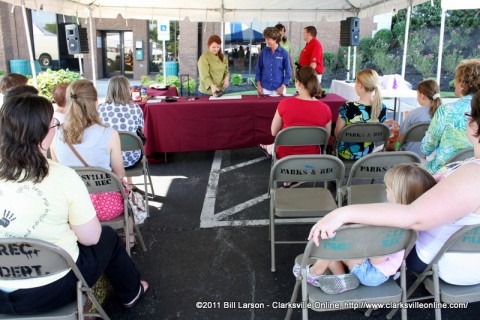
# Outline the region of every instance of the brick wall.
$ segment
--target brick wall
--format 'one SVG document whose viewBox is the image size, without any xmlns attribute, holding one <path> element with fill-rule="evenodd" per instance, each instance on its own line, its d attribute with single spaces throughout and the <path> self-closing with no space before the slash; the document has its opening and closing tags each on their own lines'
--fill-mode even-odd
<svg viewBox="0 0 480 320">
<path fill-rule="evenodd" d="M 180 21 L 179 25 L 180 27 L 179 52 L 178 59 L 179 57 L 179 69 L 180 74 L 188 74 L 196 79 L 198 76 L 197 64 L 198 56 L 197 52 L 198 50 L 198 22 L 191 22 L 187 19 L 183 20 L 185 21 Z"/>
</svg>

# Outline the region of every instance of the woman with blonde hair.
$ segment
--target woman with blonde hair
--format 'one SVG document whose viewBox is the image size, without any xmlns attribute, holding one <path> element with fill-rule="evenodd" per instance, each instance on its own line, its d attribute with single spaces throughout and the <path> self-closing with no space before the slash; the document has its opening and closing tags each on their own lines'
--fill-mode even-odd
<svg viewBox="0 0 480 320">
<path fill-rule="evenodd" d="M 114 129 L 120 131 L 127 131 L 136 134 L 138 130 L 143 133 L 144 122 L 143 113 L 138 104 L 132 102 L 130 91 L 130 84 L 127 78 L 123 76 L 115 76 L 109 80 L 106 95 L 105 102 L 98 106 L 98 111 L 100 115 L 100 119 L 106 124 L 110 125 Z M 133 167 L 141 161 L 142 155 L 140 150 L 122 152 L 123 160 L 123 164 L 125 168 Z"/>
<path fill-rule="evenodd" d="M 208 95 L 213 95 L 217 93 L 222 92 L 229 87 L 229 77 L 228 60 L 224 55 L 221 48 L 222 41 L 218 35 L 211 35 L 208 40 L 208 50 L 200 56 L 197 64 L 199 72 L 199 85 L 198 90 L 201 94 Z"/>
<path fill-rule="evenodd" d="M 335 136 L 337 137 L 342 129 L 347 125 L 355 123 L 378 122 L 384 122 L 386 118 L 386 107 L 382 102 L 382 96 L 378 86 L 379 78 L 376 70 L 364 69 L 356 75 L 355 90 L 360 99 L 355 102 L 347 102 L 340 107 L 335 129 Z M 353 160 L 358 159 L 372 152 L 374 147 L 373 142 L 367 142 L 363 143 L 339 143 L 338 152 L 341 157 L 347 160 Z"/>
<path fill-rule="evenodd" d="M 112 128 L 104 125 L 100 119 L 97 109 L 97 91 L 90 80 L 78 80 L 69 85 L 66 92 L 67 98 L 65 123 L 58 130 L 52 146 L 52 159 L 64 165 L 72 167 L 79 166 L 91 166 L 104 168 L 113 172 L 121 179 L 125 176 L 119 134 Z M 100 193 L 98 197 L 91 196 L 99 220 L 110 220 L 123 213 L 123 201 L 120 195 L 116 197 L 103 197 Z"/>
</svg>

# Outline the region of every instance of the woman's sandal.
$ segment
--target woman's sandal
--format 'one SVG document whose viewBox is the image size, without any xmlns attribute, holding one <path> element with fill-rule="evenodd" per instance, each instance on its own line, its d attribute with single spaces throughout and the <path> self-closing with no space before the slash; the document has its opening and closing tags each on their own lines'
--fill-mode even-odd
<svg viewBox="0 0 480 320">
<path fill-rule="evenodd" d="M 122 304 L 123 307 L 127 309 L 131 309 L 131 308 L 135 307 L 142 297 L 145 296 L 148 291 L 149 287 L 149 283 L 143 280 L 141 280 L 139 293 L 137 295 L 130 303 Z"/>
<path fill-rule="evenodd" d="M 270 154 L 269 153 L 267 149 L 266 145 L 264 145 L 260 144 L 259 147 L 266 157 L 270 159 L 271 157 L 272 159 L 272 155 Z"/>
</svg>

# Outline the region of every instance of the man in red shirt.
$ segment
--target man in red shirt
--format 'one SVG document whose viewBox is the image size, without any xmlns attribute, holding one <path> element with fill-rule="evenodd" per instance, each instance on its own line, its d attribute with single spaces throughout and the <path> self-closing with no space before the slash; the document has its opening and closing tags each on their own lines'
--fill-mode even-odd
<svg viewBox="0 0 480 320">
<path fill-rule="evenodd" d="M 321 82 L 323 72 L 324 74 L 323 57 L 323 49 L 321 43 L 316 39 L 317 31 L 314 26 L 308 26 L 304 28 L 304 40 L 307 42 L 303 50 L 301 51 L 298 64 L 301 66 L 311 66 L 316 72 L 320 84 Z"/>
</svg>

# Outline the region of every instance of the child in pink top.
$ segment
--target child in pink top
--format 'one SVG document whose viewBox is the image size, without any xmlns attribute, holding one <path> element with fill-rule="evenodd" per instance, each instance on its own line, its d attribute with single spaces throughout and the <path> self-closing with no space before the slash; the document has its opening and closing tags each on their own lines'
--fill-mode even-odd
<svg viewBox="0 0 480 320">
<path fill-rule="evenodd" d="M 367 286 L 377 286 L 388 280 L 388 278 L 396 273 L 400 266 L 404 257 L 404 250 L 387 256 L 355 260 L 335 261 L 319 260 L 313 265 L 308 267 L 307 272 L 307 282 L 313 285 L 321 288 L 327 293 L 335 294 L 356 288 L 360 283 Z M 392 203 L 407 204 L 411 203 L 425 192 L 435 185 L 436 182 L 432 175 L 418 164 L 413 163 L 409 164 L 402 164 L 395 166 L 387 171 L 384 178 L 388 201 Z M 292 271 L 296 277 L 299 273 L 300 267 L 297 263 Z M 328 268 L 334 274 L 332 276 L 323 275 Z M 345 266 L 350 270 L 350 274 L 345 274 Z"/>
</svg>

